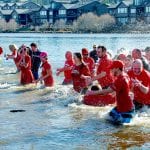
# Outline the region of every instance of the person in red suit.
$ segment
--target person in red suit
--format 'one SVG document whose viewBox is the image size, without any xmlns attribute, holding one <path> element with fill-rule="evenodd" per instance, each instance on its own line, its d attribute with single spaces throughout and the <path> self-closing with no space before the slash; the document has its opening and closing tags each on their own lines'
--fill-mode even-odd
<svg viewBox="0 0 150 150">
<path fill-rule="evenodd" d="M 98 80 L 99 84 L 101 85 L 102 89 L 104 89 L 108 87 L 113 83 L 114 79 L 114 78 L 110 71 L 110 67 L 112 63 L 112 61 L 107 53 L 107 49 L 103 46 L 98 46 L 97 51 L 99 59 L 100 58 L 97 68 L 97 72 L 96 76 L 92 77 L 91 80 L 89 79 L 88 78 L 86 82 L 89 84 L 91 84 L 93 81 Z"/>
<path fill-rule="evenodd" d="M 86 48 L 82 48 L 82 55 L 84 63 L 87 64 L 87 65 L 89 68 L 91 75 L 92 76 L 94 76 L 95 63 L 93 59 L 94 58 L 89 57 L 89 53 L 87 49 Z"/>
<path fill-rule="evenodd" d="M 132 117 L 133 117 L 134 109 L 134 105 L 130 96 L 130 79 L 128 75 L 124 72 L 124 65 L 122 61 L 116 60 L 117 61 L 113 61 L 112 65 L 110 67 L 112 73 L 116 78 L 116 80 L 106 89 L 105 89 L 98 91 L 88 91 L 87 93 L 88 95 L 99 94 L 104 94 L 111 93 L 115 91 L 116 93 L 116 107 L 112 109 L 112 110 L 109 114 L 113 121 L 113 122 L 117 124 L 128 123 L 130 122 Z"/>
<path fill-rule="evenodd" d="M 132 69 L 129 71 L 128 72 L 129 77 L 131 78 L 132 88 L 134 95 L 134 97 L 135 109 L 138 110 L 144 106 L 145 105 L 150 106 L 150 73 L 143 68 L 143 64 L 141 60 L 139 59 L 137 59 L 133 61 L 132 65 Z"/>
<path fill-rule="evenodd" d="M 56 75 L 58 76 L 61 72 L 64 72 L 64 77 L 65 77 L 62 84 L 64 85 L 71 84 L 72 84 L 72 76 L 71 75 L 72 69 L 74 65 L 73 57 L 72 56 L 72 52 L 68 51 L 67 51 L 65 55 L 66 60 L 65 63 L 65 64 L 63 68 L 58 68 L 57 71 Z"/>
<path fill-rule="evenodd" d="M 72 70 L 72 74 L 73 86 L 74 90 L 78 92 L 83 94 L 84 93 L 87 91 L 88 87 L 86 83 L 86 80 L 85 80 L 88 76 L 88 79 L 91 75 L 88 67 L 83 61 L 82 56 L 80 53 L 74 53 L 74 58 L 73 56 L 75 64 Z"/>
<path fill-rule="evenodd" d="M 23 47 L 20 51 L 20 59 L 18 63 L 17 62 L 17 67 L 18 65 L 20 70 L 21 76 L 20 83 L 24 85 L 25 84 L 33 83 L 34 79 L 33 75 L 31 71 L 31 59 L 29 55 L 28 54 L 26 47 Z"/>
<path fill-rule="evenodd" d="M 12 53 L 11 54 L 7 54 L 6 57 L 7 61 L 9 59 L 13 59 L 15 64 L 17 68 L 17 71 L 21 70 L 20 69 L 18 65 L 18 63 L 20 59 L 20 54 L 19 54 L 17 46 L 14 44 L 13 45 L 9 45 L 9 48 Z"/>
<path fill-rule="evenodd" d="M 42 72 L 40 77 L 37 81 L 36 79 L 36 83 L 40 81 L 42 81 L 40 82 L 44 81 L 44 86 L 48 87 L 52 87 L 54 85 L 54 81 L 52 73 L 52 68 L 50 64 L 49 62 L 48 64 L 48 56 L 46 52 L 42 52 L 40 53 L 40 57 L 42 64 L 41 69 L 42 67 Z"/>
</svg>

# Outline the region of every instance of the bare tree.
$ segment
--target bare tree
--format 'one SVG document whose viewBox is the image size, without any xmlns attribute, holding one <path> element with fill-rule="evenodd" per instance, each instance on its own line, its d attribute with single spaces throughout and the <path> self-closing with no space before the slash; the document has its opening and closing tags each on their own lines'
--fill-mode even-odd
<svg viewBox="0 0 150 150">
<path fill-rule="evenodd" d="M 106 28 L 107 28 L 113 25 L 114 23 L 115 25 L 115 19 L 111 16 L 107 14 L 99 16 L 96 15 L 92 13 L 86 13 L 88 14 L 84 14 L 77 19 L 78 20 L 74 22 L 73 25 L 73 30 L 77 32 L 100 32 Z"/>
<path fill-rule="evenodd" d="M 13 19 L 11 19 L 7 24 L 7 30 L 12 31 L 16 31 L 18 27 L 18 26 L 17 22 Z"/>
<path fill-rule="evenodd" d="M 58 20 L 54 23 L 53 28 L 56 30 L 65 29 L 66 25 L 66 21 L 63 19 L 59 20 Z"/>
<path fill-rule="evenodd" d="M 5 20 L 6 19 L 0 19 L 0 28 L 2 31 L 6 31 L 7 29 L 7 24 Z"/>
</svg>

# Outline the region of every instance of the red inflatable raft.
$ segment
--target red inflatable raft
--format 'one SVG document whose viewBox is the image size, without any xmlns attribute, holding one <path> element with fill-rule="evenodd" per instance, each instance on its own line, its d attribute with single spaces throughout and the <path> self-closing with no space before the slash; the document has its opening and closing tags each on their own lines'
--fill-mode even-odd
<svg viewBox="0 0 150 150">
<path fill-rule="evenodd" d="M 85 95 L 83 99 L 83 103 L 87 105 L 98 106 L 103 106 L 111 104 L 114 104 L 116 101 L 115 95 L 114 97 L 112 94 L 102 95 L 98 94 L 100 95 Z"/>
</svg>

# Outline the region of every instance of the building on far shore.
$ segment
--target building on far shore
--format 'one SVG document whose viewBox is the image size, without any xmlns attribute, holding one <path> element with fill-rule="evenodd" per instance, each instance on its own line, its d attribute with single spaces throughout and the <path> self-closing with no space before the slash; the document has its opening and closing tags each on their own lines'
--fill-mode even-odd
<svg viewBox="0 0 150 150">
<path fill-rule="evenodd" d="M 41 25 L 47 22 L 53 25 L 56 21 L 60 20 L 64 20 L 66 24 L 72 24 L 77 18 L 83 14 L 91 12 L 98 15 L 107 14 L 109 14 L 115 18 L 117 23 L 120 24 L 134 23 L 137 21 L 143 21 L 147 23 L 150 23 L 150 1 L 148 0 L 137 0 L 129 1 L 113 0 L 117 2 L 116 3 L 116 4 L 107 5 L 103 3 L 99 0 L 84 0 L 80 1 L 76 0 L 50 0 L 48 5 L 40 5 L 35 3 L 31 1 L 25 2 L 24 1 L 20 2 L 0 3 L 0 19 L 5 19 L 8 23 L 10 19 L 14 19 L 18 24 L 23 25 Z M 46 0 L 45 3 L 47 4 Z"/>
</svg>

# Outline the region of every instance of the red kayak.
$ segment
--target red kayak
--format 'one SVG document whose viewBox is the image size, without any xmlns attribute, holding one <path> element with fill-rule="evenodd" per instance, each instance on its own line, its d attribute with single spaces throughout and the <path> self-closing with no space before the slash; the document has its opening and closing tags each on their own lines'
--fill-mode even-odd
<svg viewBox="0 0 150 150">
<path fill-rule="evenodd" d="M 99 95 L 85 95 L 83 99 L 83 103 L 87 105 L 98 106 L 105 106 L 110 104 L 114 104 L 116 101 L 116 97 L 115 96 L 111 94 L 103 95 L 97 94 Z"/>
</svg>

